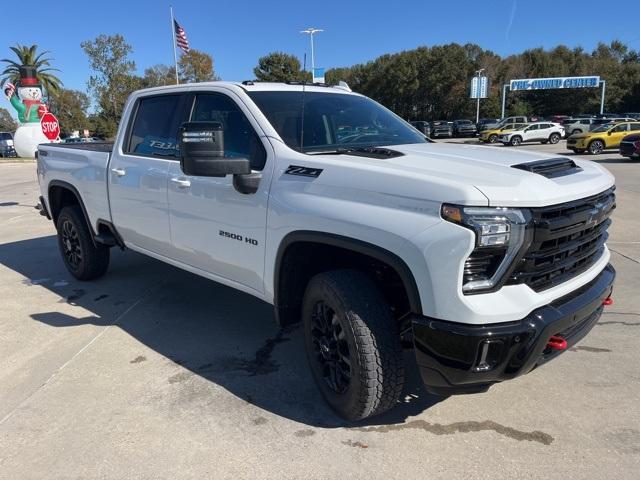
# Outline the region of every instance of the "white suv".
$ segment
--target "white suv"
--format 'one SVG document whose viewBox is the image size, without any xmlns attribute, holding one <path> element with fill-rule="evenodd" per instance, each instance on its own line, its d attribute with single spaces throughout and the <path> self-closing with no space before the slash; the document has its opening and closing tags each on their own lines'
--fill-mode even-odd
<svg viewBox="0 0 640 480">
<path fill-rule="evenodd" d="M 566 130 L 560 124 L 548 122 L 536 122 L 515 130 L 503 133 L 498 137 L 498 141 L 506 145 L 517 146 L 524 142 L 540 142 L 544 144 L 548 143 L 557 144 L 564 135 Z"/>
</svg>

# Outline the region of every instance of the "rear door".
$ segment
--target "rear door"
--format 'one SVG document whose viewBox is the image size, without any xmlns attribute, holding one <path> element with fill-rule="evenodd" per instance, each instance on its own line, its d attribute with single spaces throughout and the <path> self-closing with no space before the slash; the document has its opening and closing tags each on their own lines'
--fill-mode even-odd
<svg viewBox="0 0 640 480">
<path fill-rule="evenodd" d="M 209 89 L 205 92 L 197 92 L 191 110 L 191 121 L 216 121 L 223 125 L 225 156 L 249 158 L 253 172 L 263 172 L 257 193 L 247 194 L 240 193 L 233 185 L 233 176 L 219 177 L 202 177 L 184 175 L 178 162 L 173 163 L 170 168 L 168 193 L 172 239 L 177 259 L 190 266 L 243 285 L 259 292 L 263 291 L 264 260 L 268 193 L 273 165 L 273 149 L 249 111 L 239 98 L 232 93 L 224 90 Z"/>
<path fill-rule="evenodd" d="M 185 95 L 172 93 L 161 95 L 141 97 L 132 111 L 131 120 L 123 141 L 113 152 L 108 174 L 109 195 L 112 220 L 127 245 L 165 256 L 171 256 L 172 249 L 170 235 L 167 193 L 169 165 L 178 162 L 177 137 L 177 129 L 183 114 Z"/>
<path fill-rule="evenodd" d="M 544 124 L 540 124 L 539 127 L 537 135 L 537 140 L 547 140 L 551 134 L 552 133 L 557 130 L 557 127 L 552 124 L 546 123 Z"/>
<path fill-rule="evenodd" d="M 625 136 L 629 134 L 629 123 L 622 123 L 617 125 L 609 131 L 609 136 L 605 139 L 607 148 L 618 148 L 622 140 Z"/>
</svg>

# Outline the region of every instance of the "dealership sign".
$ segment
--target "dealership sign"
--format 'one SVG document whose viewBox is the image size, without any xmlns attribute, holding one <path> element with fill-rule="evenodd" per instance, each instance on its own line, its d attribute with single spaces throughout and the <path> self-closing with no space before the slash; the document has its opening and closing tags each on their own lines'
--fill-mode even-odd
<svg viewBox="0 0 640 480">
<path fill-rule="evenodd" d="M 573 88 L 598 88 L 600 81 L 600 76 L 582 76 L 580 77 L 561 77 L 547 78 L 525 79 L 510 80 L 510 91 L 527 90 L 560 89 Z"/>
</svg>

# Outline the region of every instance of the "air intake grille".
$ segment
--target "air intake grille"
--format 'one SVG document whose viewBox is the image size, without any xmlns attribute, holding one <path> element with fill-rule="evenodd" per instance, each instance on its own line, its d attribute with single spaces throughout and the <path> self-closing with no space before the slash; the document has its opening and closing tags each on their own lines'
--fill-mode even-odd
<svg viewBox="0 0 640 480">
<path fill-rule="evenodd" d="M 513 165 L 512 168 L 518 169 L 541 175 L 547 178 L 554 178 L 572 174 L 582 171 L 581 167 L 577 166 L 573 160 L 566 158 L 558 158 L 556 159 L 545 160 L 528 163 Z"/>
<path fill-rule="evenodd" d="M 573 202 L 547 207 L 531 209 L 534 220 L 534 238 L 530 247 L 510 276 L 507 284 L 525 283 L 536 291 L 542 291 L 564 282 L 585 271 L 601 257 L 608 236 L 607 230 L 611 222 L 609 217 L 615 206 L 615 198 L 614 189 L 612 188 L 595 196 Z"/>
</svg>

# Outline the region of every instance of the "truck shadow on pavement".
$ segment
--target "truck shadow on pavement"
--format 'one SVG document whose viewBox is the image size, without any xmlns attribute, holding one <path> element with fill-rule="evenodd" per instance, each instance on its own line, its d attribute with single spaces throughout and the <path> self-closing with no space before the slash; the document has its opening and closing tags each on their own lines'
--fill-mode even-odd
<svg viewBox="0 0 640 480">
<path fill-rule="evenodd" d="M 122 329 L 137 340 L 182 368 L 176 368 L 166 381 L 177 388 L 195 375 L 217 384 L 246 402 L 277 415 L 311 426 L 330 428 L 349 426 L 327 407 L 314 383 L 307 365 L 301 329 L 296 326 L 279 329 L 275 323 L 271 306 L 251 296 L 130 251 L 113 250 L 110 268 L 104 278 L 91 282 L 79 282 L 68 274 L 59 255 L 55 236 L 47 236 L 0 245 L 0 263 L 26 277 L 22 284 L 35 288 L 45 288 L 56 295 L 50 306 L 51 311 L 35 312 L 29 315 L 35 320 L 55 328 L 72 328 L 88 324 Z M 384 425 L 402 423 L 409 417 L 415 416 L 444 399 L 427 393 L 423 388 L 411 352 L 406 352 L 408 377 L 402 402 L 391 411 L 357 425 Z M 135 368 L 138 363 L 145 361 L 144 352 L 131 351 L 130 358 L 122 358 L 122 368 Z M 65 312 L 77 307 L 78 315 L 58 311 L 56 303 L 72 305 Z"/>
</svg>

